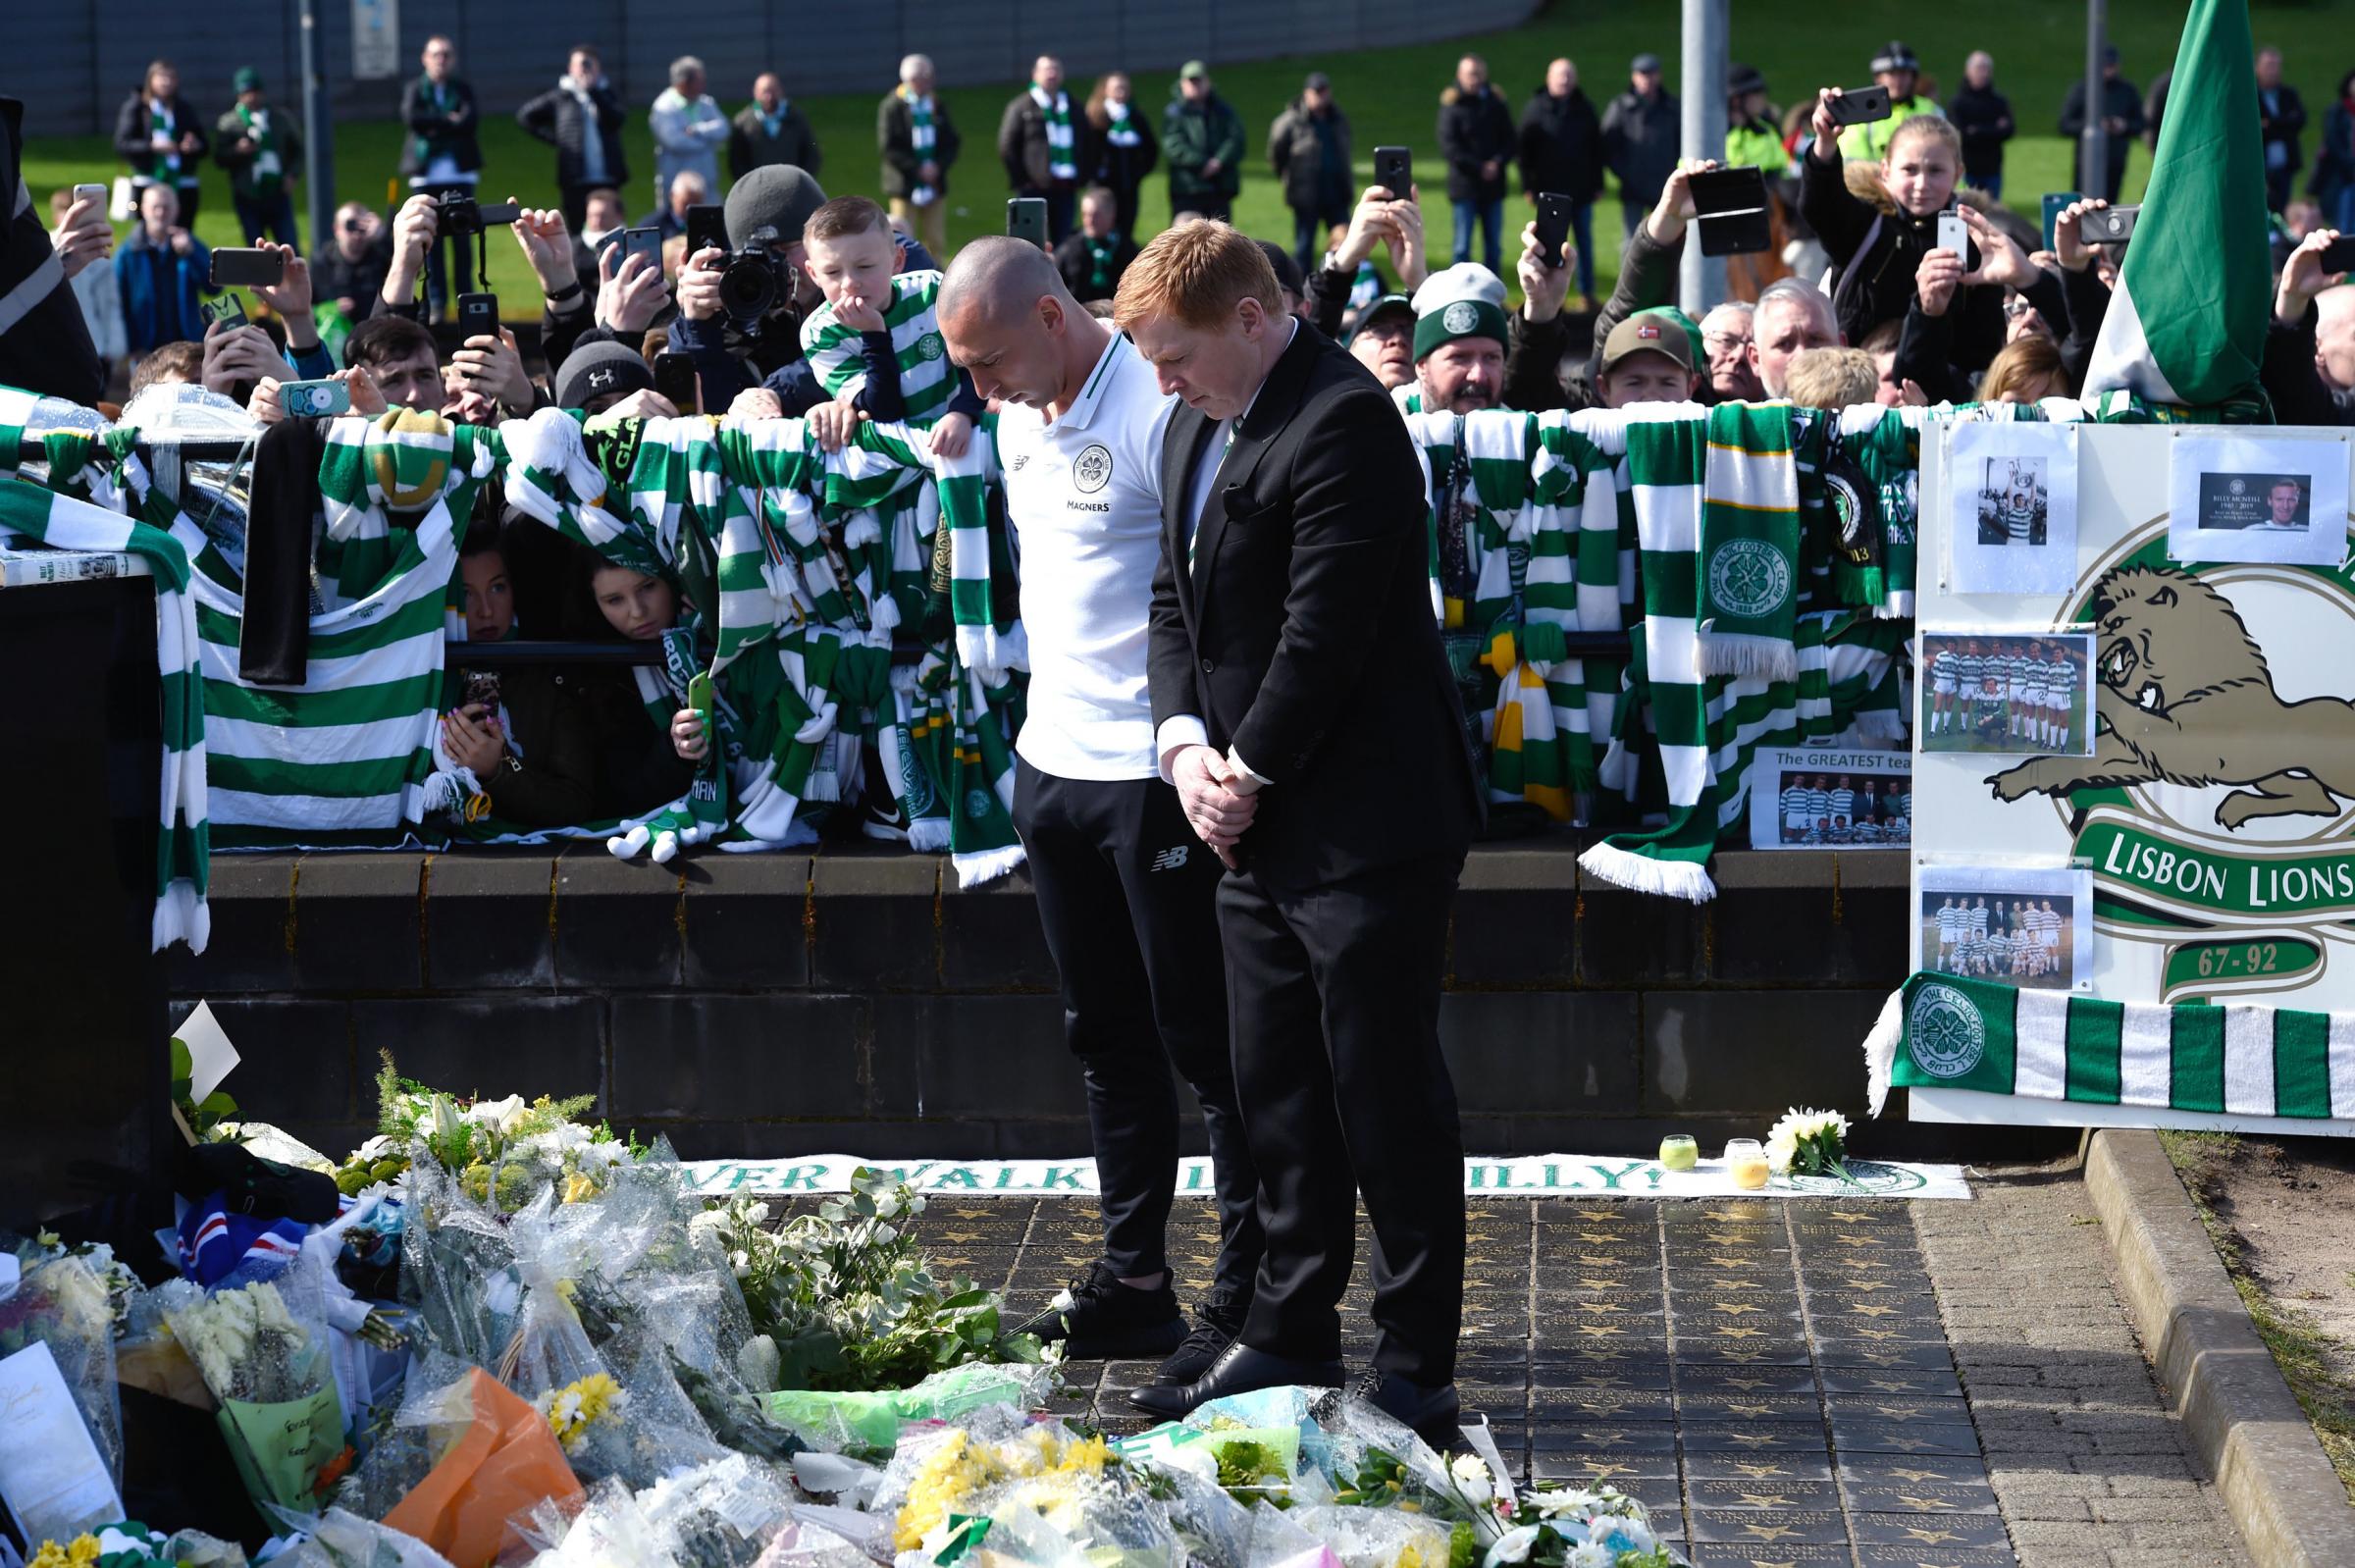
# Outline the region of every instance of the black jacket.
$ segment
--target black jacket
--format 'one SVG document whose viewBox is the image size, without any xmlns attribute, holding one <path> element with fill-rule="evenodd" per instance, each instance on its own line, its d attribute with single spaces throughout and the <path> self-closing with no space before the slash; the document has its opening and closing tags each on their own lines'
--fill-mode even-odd
<svg viewBox="0 0 2355 1568">
<path fill-rule="evenodd" d="M 104 374 L 79 304 L 62 270 L 36 205 L 26 198 L 22 176 L 22 100 L 0 96 L 0 384 L 93 405 L 104 392 Z"/>
<path fill-rule="evenodd" d="M 1436 132 L 1447 167 L 1447 193 L 1450 201 L 1500 201 L 1506 189 L 1505 169 L 1516 155 L 1518 135 L 1509 108 L 1492 85 L 1485 85 L 1477 94 L 1466 94 L 1452 83 L 1441 93 Z M 1498 165 L 1494 176 L 1483 176 L 1482 166 L 1492 160 Z"/>
<path fill-rule="evenodd" d="M 2285 155 L 2278 176 L 2270 158 L 2267 165 L 2269 178 L 2292 178 L 2301 167 L 2300 136 L 2307 124 L 2307 112 L 2296 89 L 2285 82 L 2275 89 L 2276 113 L 2270 117 L 2265 114 L 2265 93 L 2259 90 L 2262 140 L 2269 149 L 2275 143 L 2285 143 Z"/>
<path fill-rule="evenodd" d="M 1838 278 L 1832 303 L 1845 341 L 1858 345 L 1880 322 L 1904 320 L 1916 294 L 1915 276 L 1921 258 L 1936 245 L 1936 214 L 1918 217 L 1859 199 L 1845 186 L 1842 161 L 1835 147 L 1830 162 L 1819 162 L 1811 149 L 1802 160 L 1801 210 L 1832 261 Z M 1963 287 L 1952 308 L 1955 363 L 1983 366 L 2004 343 L 2003 289 L 1991 284 Z M 1975 267 L 1978 249 L 1973 245 L 1968 259 Z"/>
<path fill-rule="evenodd" d="M 1240 422 L 1189 547 L 1187 508 L 1196 462 L 1219 460 L 1206 449 L 1216 427 L 1197 410 L 1178 408 L 1168 427 L 1163 453 L 1164 544 L 1150 613 L 1149 680 L 1154 721 L 1197 714 L 1222 754 L 1231 747 L 1254 772 L 1270 780 L 1238 852 L 1254 875 L 1275 892 L 1298 891 L 1409 860 L 1463 850 L 1479 812 L 1460 705 L 1430 609 L 1422 468 L 1391 400 L 1367 371 L 1325 336 L 1302 324 Z"/>
<path fill-rule="evenodd" d="M 445 113 L 433 107 L 428 79 L 422 75 L 404 86 L 400 116 L 407 132 L 403 137 L 399 173 L 406 178 L 422 175 L 440 155 L 448 154 L 460 172 L 481 172 L 482 160 L 478 139 L 479 110 L 473 89 L 463 78 L 449 78 L 443 89 L 454 97 L 458 119 L 453 123 Z"/>
<path fill-rule="evenodd" d="M 1133 229 L 1135 196 L 1143 181 L 1157 165 L 1160 156 L 1159 133 L 1138 105 L 1131 101 L 1128 125 L 1136 133 L 1135 145 L 1123 146 L 1111 140 L 1109 125 L 1099 128 L 1083 112 L 1075 122 L 1078 161 L 1082 183 L 1102 184 L 1114 191 L 1122 203 L 1122 222 L 1125 230 Z"/>
<path fill-rule="evenodd" d="M 156 178 L 157 155 L 151 145 L 147 96 L 143 85 L 128 97 L 119 109 L 115 137 L 116 149 L 129 165 L 135 180 L 146 182 Z M 211 147 L 206 126 L 183 97 L 176 94 L 172 103 L 175 125 L 180 134 L 193 133 L 199 140 L 198 152 L 182 155 L 181 181 L 194 180 L 196 169 Z"/>
<path fill-rule="evenodd" d="M 1072 188 L 1076 181 L 1056 181 L 1052 171 L 1054 151 L 1048 139 L 1048 114 L 1027 89 L 1009 101 L 1001 121 L 997 143 L 999 155 L 1011 189 L 1020 194 L 1041 195 L 1051 190 Z M 1069 106 L 1073 135 L 1073 168 L 1077 170 L 1077 127 L 1084 117 L 1078 104 Z"/>
<path fill-rule="evenodd" d="M 2142 96 L 2138 89 L 2121 75 L 2105 79 L 2100 116 L 2117 118 L 2123 123 L 2123 131 L 2109 138 L 2107 145 L 2107 190 L 2095 193 L 2114 201 L 2118 198 L 2132 138 L 2143 131 L 2145 125 Z M 2059 133 L 2073 140 L 2082 133 L 2088 121 L 2084 81 L 2073 81 L 2066 97 L 2059 123 Z"/>
<path fill-rule="evenodd" d="M 678 758 L 665 732 L 652 720 L 627 671 L 526 665 L 501 671 L 501 702 L 513 726 L 511 754 L 481 779 L 495 816 L 528 827 L 560 827 L 607 818 L 638 815 L 681 797 L 693 782 L 695 766 Z M 453 688 L 462 692 L 462 644 L 452 650 Z"/>
<path fill-rule="evenodd" d="M 1977 90 L 1966 83 L 1958 89 L 1946 106 L 1946 116 L 1956 127 L 1962 138 L 1963 175 L 1967 181 L 2002 176 L 2005 143 L 2016 132 L 2009 100 L 1991 86 Z"/>
<path fill-rule="evenodd" d="M 1085 232 L 1076 228 L 1054 248 L 1054 259 L 1061 275 L 1075 299 L 1082 303 L 1113 297 L 1122 275 L 1138 254 L 1138 247 L 1126 234 L 1115 232 L 1102 282 L 1097 279 L 1097 264 Z"/>
<path fill-rule="evenodd" d="M 392 241 L 391 225 L 381 225 L 377 236 L 357 261 L 345 259 L 332 235 L 316 246 L 309 259 L 313 295 L 317 302 L 330 303 L 341 298 L 353 299 L 358 305 L 355 321 L 368 315 L 368 302 L 380 293 L 392 262 Z"/>
<path fill-rule="evenodd" d="M 906 199 L 918 183 L 917 171 L 926 159 L 914 151 L 911 111 L 907 102 L 896 89 L 882 97 L 877 111 L 877 142 L 882 163 L 881 185 L 885 197 Z M 933 100 L 932 124 L 935 143 L 928 160 L 936 165 L 942 177 L 935 188 L 946 193 L 948 171 L 961 151 L 961 138 L 950 116 L 946 101 L 936 93 Z"/>
<path fill-rule="evenodd" d="M 1502 383 L 1502 406 L 1536 412 L 1558 408 L 1581 408 L 1595 404 L 1603 349 L 1614 327 L 1637 312 L 1674 303 L 1685 237 L 1665 245 L 1651 237 L 1648 223 L 1639 223 L 1627 240 L 1615 288 L 1591 324 L 1592 348 L 1585 366 L 1565 382 L 1559 366 L 1570 345 L 1567 313 L 1558 313 L 1547 322 L 1532 324 L 1518 311 L 1508 320 L 1508 348 Z M 1700 400 L 1710 400 L 1709 386 L 1704 376 Z"/>
<path fill-rule="evenodd" d="M 1648 101 L 1629 89 L 1614 98 L 1604 113 L 1602 128 L 1603 161 L 1620 181 L 1623 202 L 1648 206 L 1656 201 L 1679 157 L 1681 132 L 1679 101 L 1663 89 Z"/>
<path fill-rule="evenodd" d="M 596 111 L 594 128 L 579 99 L 561 83 L 527 102 L 516 113 L 516 122 L 530 134 L 557 148 L 557 183 L 563 188 L 585 184 L 584 163 L 588 137 L 592 132 L 602 137 L 604 162 L 602 184 L 620 189 L 630 179 L 620 135 L 627 114 L 610 83 L 601 78 L 589 95 Z"/>
<path fill-rule="evenodd" d="M 2281 424 L 2329 426 L 2355 426 L 2355 391 L 2333 389 L 2324 380 L 2315 363 L 2318 311 L 2311 302 L 2299 322 L 2286 326 L 2269 316 L 2268 334 L 2261 362 L 2260 383 L 2273 404 L 2274 416 Z"/>
<path fill-rule="evenodd" d="M 785 105 L 776 135 L 771 136 L 758 103 L 749 105 L 732 119 L 728 148 L 728 166 L 731 182 L 758 168 L 774 165 L 792 165 L 816 178 L 823 157 L 814 131 L 799 105 L 789 99 Z"/>
<path fill-rule="evenodd" d="M 1355 206 L 1351 158 L 1352 135 L 1349 120 L 1335 103 L 1322 120 L 1307 111 L 1297 96 L 1272 125 L 1269 139 L 1269 161 L 1283 190 L 1285 204 L 1293 210 L 1326 213 L 1350 210 Z"/>
<path fill-rule="evenodd" d="M 1581 88 L 1574 88 L 1566 98 L 1557 99 L 1542 89 L 1532 95 L 1520 119 L 1518 152 L 1523 190 L 1526 194 L 1550 193 L 1565 195 L 1582 202 L 1592 201 L 1603 187 L 1602 138 L 1598 115 Z"/>
</svg>

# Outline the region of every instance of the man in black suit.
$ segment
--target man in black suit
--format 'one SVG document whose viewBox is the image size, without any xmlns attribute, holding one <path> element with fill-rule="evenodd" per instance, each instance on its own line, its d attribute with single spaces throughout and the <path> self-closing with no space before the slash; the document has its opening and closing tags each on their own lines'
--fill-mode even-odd
<svg viewBox="0 0 2355 1568">
<path fill-rule="evenodd" d="M 1114 320 L 1185 406 L 1173 417 L 1162 451 L 1163 555 L 1154 585 L 1148 665 L 1157 754 L 1196 831 L 1230 866 L 1218 893 L 1236 1083 L 1259 1184 L 1266 1252 L 1242 1334 L 1195 1384 L 1138 1389 L 1134 1402 L 1163 1417 L 1254 1386 L 1341 1384 L 1339 1304 L 1353 1265 L 1355 1201 L 1361 1190 L 1374 1232 L 1376 1353 L 1357 1389 L 1441 1444 L 1453 1437 L 1464 1236 L 1460 1129 L 1437 1029 L 1448 911 L 1478 809 L 1470 755 L 1430 607 L 1421 468 L 1387 394 L 1339 345 L 1282 312 L 1278 283 L 1258 244 L 1222 223 L 1173 228 L 1149 244 L 1122 279 Z"/>
</svg>

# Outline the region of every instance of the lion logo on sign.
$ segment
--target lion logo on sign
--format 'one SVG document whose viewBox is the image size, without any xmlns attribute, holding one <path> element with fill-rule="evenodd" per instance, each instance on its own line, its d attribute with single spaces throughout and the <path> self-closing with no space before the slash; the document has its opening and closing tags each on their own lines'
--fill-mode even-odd
<svg viewBox="0 0 2355 1568">
<path fill-rule="evenodd" d="M 2174 568 L 2120 567 L 2097 582 L 2090 606 L 2096 645 L 2097 710 L 2103 729 L 2091 758 L 2044 757 L 1988 778 L 1997 799 L 2014 803 L 2034 792 L 2064 797 L 2076 791 L 2157 784 L 2240 786 L 2217 808 L 2216 820 L 2228 832 L 2257 817 L 2335 813 L 2337 798 L 2355 800 L 2355 703 L 2330 696 L 2284 703 L 2276 692 L 2264 655 L 2228 600 L 2195 576 Z"/>
</svg>

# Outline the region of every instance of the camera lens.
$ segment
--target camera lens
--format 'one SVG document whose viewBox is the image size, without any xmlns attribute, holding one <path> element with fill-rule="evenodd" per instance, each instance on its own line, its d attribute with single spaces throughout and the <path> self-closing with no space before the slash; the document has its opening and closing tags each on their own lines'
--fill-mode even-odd
<svg viewBox="0 0 2355 1568">
<path fill-rule="evenodd" d="M 721 273 L 719 289 L 722 308 L 731 316 L 740 319 L 753 319 L 764 315 L 776 301 L 779 289 L 776 274 L 766 257 L 759 254 L 742 254 L 731 260 Z"/>
</svg>

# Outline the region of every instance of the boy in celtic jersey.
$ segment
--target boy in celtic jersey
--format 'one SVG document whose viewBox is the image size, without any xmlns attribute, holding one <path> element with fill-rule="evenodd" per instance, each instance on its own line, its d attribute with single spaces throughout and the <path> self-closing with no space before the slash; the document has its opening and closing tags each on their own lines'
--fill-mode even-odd
<svg viewBox="0 0 2355 1568">
<path fill-rule="evenodd" d="M 931 432 L 930 448 L 937 456 L 962 456 L 983 404 L 966 375 L 950 363 L 933 309 L 943 276 L 932 269 L 896 274 L 901 255 L 882 208 L 866 197 L 841 197 L 823 203 L 809 219 L 804 231 L 805 270 L 827 301 L 803 321 L 800 340 L 813 372 L 833 400 L 809 415 L 822 444 L 834 450 L 862 419 L 898 420 Z"/>
</svg>

